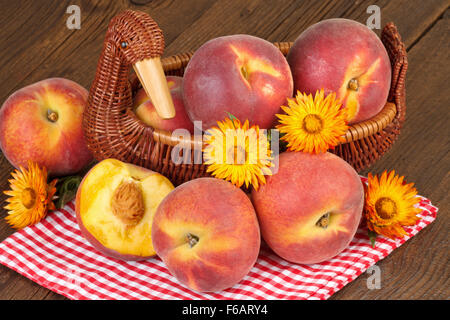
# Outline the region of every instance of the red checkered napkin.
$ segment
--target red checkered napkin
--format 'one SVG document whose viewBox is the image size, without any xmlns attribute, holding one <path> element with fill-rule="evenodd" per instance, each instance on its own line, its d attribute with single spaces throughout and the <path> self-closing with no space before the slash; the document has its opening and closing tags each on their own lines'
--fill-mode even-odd
<svg viewBox="0 0 450 320">
<path fill-rule="evenodd" d="M 71 299 L 326 299 L 350 282 L 379 260 L 384 258 L 434 220 L 438 210 L 428 199 L 421 197 L 419 207 L 423 209 L 417 224 L 407 228 L 408 234 L 404 239 L 394 241 L 381 236 L 377 238 L 376 247 L 372 248 L 367 235 L 367 229 L 360 228 L 351 243 L 342 253 L 330 260 L 319 264 L 307 265 L 296 265 L 283 260 L 264 246 L 255 265 L 244 279 L 233 287 L 221 292 L 204 294 L 193 291 L 184 287 L 169 273 L 164 264 L 158 257 L 141 262 L 126 262 L 104 256 L 93 248 L 82 236 L 76 222 L 73 201 L 64 208 L 49 214 L 42 222 L 14 233 L 0 244 L 0 262 L 41 285 Z"/>
</svg>

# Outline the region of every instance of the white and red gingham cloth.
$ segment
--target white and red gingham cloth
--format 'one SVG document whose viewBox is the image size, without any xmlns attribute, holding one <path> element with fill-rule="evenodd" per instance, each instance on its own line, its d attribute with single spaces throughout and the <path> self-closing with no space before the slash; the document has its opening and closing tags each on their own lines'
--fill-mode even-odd
<svg viewBox="0 0 450 320">
<path fill-rule="evenodd" d="M 258 260 L 247 276 L 232 288 L 216 293 L 198 293 L 183 286 L 170 274 L 162 261 L 156 257 L 142 262 L 127 262 L 107 257 L 98 252 L 82 237 L 76 221 L 73 201 L 60 210 L 50 213 L 44 220 L 37 224 L 14 233 L 0 244 L 0 263 L 12 269 L 43 286 L 71 299 L 326 299 L 356 278 L 368 268 L 386 256 L 433 221 L 436 217 L 438 209 L 428 199 L 422 197 L 418 207 L 423 209 L 417 224 L 407 228 L 408 236 L 396 241 L 379 236 L 373 249 L 367 235 L 367 229 L 361 227 L 348 247 L 341 253 L 332 259 L 322 263 L 310 265 L 296 265 L 281 259 L 266 247 L 262 247 Z"/>
</svg>

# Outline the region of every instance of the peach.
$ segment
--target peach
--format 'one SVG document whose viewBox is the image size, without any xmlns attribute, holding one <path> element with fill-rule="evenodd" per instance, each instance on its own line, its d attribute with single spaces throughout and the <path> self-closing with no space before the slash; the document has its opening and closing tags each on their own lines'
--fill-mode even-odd
<svg viewBox="0 0 450 320">
<path fill-rule="evenodd" d="M 257 214 L 263 238 L 272 250 L 281 257 L 292 262 L 302 264 L 309 264 L 321 262 L 332 258 L 346 248 L 355 234 L 361 218 L 364 198 L 364 193 L 362 183 L 358 175 L 350 165 L 340 158 L 330 153 L 314 154 L 295 152 L 284 152 L 279 157 L 279 169 L 277 173 L 267 177 L 267 182 L 256 191 L 252 190 L 252 198 Z"/>
<path fill-rule="evenodd" d="M 348 110 L 348 123 L 357 123 L 368 119 L 376 115 L 386 103 L 390 88 L 391 78 L 391 64 L 386 50 L 381 41 L 374 32 L 364 25 L 352 20 L 337 18 L 322 21 L 307 28 L 295 41 L 288 54 L 287 59 L 292 70 L 295 91 L 314 94 L 318 90 L 324 88 L 326 94 L 336 92 L 337 96 Z"/>
<path fill-rule="evenodd" d="M 170 272 L 184 285 L 194 290 L 202 292 L 216 292 L 231 287 L 240 281 L 249 271 L 256 261 L 260 247 L 260 233 L 255 211 L 249 199 L 242 190 L 223 180 L 212 178 L 199 178 L 185 183 L 179 186 L 164 199 L 159 206 L 153 220 L 152 235 L 153 245 L 158 255 L 166 264 Z"/>
<path fill-rule="evenodd" d="M 140 120 L 151 127 L 167 131 L 173 131 L 176 129 L 188 129 L 192 134 L 194 130 L 194 126 L 187 114 L 185 108 L 181 90 L 182 78 L 177 76 L 167 76 L 166 79 L 171 95 L 175 110 L 175 117 L 170 119 L 162 119 L 157 113 L 153 104 L 147 95 L 144 89 L 139 89 L 134 98 L 134 109 L 137 116 Z"/>
<path fill-rule="evenodd" d="M 45 167 L 51 175 L 68 175 L 78 172 L 91 162 L 93 158 L 91 153 L 86 145 L 82 129 L 82 115 L 87 103 L 88 91 L 75 82 L 61 78 L 50 78 L 25 87 L 12 94 L 4 103 L 0 110 L 0 147 L 4 155 L 14 167 L 27 167 L 28 160 L 32 160 Z"/>
<path fill-rule="evenodd" d="M 217 121 L 222 121 L 230 113 L 242 121 L 248 120 L 264 129 L 271 128 L 276 120 L 276 113 L 280 113 L 280 106 L 286 103 L 286 98 L 291 97 L 293 92 L 293 81 L 289 66 L 284 56 L 274 45 L 263 39 L 248 35 L 232 35 L 213 39 L 207 42 L 197 50 L 187 65 L 183 80 L 183 95 L 188 115 L 192 121 L 202 121 L 204 130 L 216 125 Z"/>
<path fill-rule="evenodd" d="M 108 256 L 124 260 L 141 260 L 155 255 L 151 239 L 151 232 L 153 217 L 157 207 L 164 197 L 174 188 L 170 181 L 162 175 L 147 169 L 113 159 L 106 159 L 95 165 L 84 177 L 77 192 L 75 205 L 77 221 L 83 235 L 96 249 Z"/>
</svg>

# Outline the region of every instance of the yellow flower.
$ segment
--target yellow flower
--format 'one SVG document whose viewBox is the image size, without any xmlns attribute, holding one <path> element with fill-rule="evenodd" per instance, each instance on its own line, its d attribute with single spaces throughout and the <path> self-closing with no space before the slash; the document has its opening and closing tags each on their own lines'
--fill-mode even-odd
<svg viewBox="0 0 450 320">
<path fill-rule="evenodd" d="M 28 171 L 22 167 L 11 174 L 15 178 L 9 180 L 11 190 L 3 192 L 10 197 L 6 200 L 8 203 L 4 208 L 8 210 L 8 214 L 6 217 L 7 222 L 16 229 L 20 229 L 26 226 L 34 224 L 38 222 L 46 215 L 47 211 L 55 209 L 52 199 L 56 191 L 55 185 L 56 179 L 47 185 L 47 171 L 45 167 L 41 169 L 35 162 L 28 161 Z"/>
<path fill-rule="evenodd" d="M 417 196 L 417 190 L 413 187 L 413 183 L 407 184 L 403 183 L 404 177 L 395 175 L 395 171 L 388 172 L 384 171 L 380 177 L 369 173 L 368 178 L 368 185 L 366 189 L 364 212 L 369 230 L 393 239 L 396 237 L 403 237 L 406 233 L 402 226 L 409 225 L 414 225 L 420 218 L 416 216 L 422 210 L 413 206 L 421 200 Z"/>
<path fill-rule="evenodd" d="M 303 94 L 298 91 L 295 99 L 288 99 L 288 107 L 284 106 L 281 107 L 286 114 L 277 114 L 280 123 L 277 127 L 281 133 L 286 134 L 280 138 L 288 143 L 287 147 L 291 151 L 300 151 L 312 153 L 322 153 L 334 147 L 344 140 L 343 136 L 348 128 L 346 123 L 347 119 L 346 109 L 341 108 L 341 104 L 336 98 L 335 92 L 325 96 L 323 89 L 316 92 L 315 96 Z"/>
<path fill-rule="evenodd" d="M 264 175 L 271 175 L 270 167 L 273 166 L 269 144 L 266 135 L 255 125 L 250 128 L 248 120 L 242 125 L 240 121 L 236 118 L 217 122 L 219 127 L 214 127 L 206 131 L 205 140 L 204 157 L 205 163 L 208 167 L 207 172 L 211 172 L 213 176 L 229 181 L 240 188 L 244 183 L 247 188 L 250 184 L 256 189 L 266 182 Z"/>
</svg>

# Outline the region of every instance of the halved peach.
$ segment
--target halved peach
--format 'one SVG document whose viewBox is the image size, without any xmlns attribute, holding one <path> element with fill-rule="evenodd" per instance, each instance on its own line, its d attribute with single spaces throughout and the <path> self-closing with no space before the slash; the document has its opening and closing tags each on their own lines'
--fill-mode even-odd
<svg viewBox="0 0 450 320">
<path fill-rule="evenodd" d="M 162 175 L 147 169 L 113 159 L 106 159 L 94 166 L 83 179 L 77 192 L 76 201 L 76 211 L 77 221 L 84 236 L 95 248 L 106 255 L 123 260 L 139 260 L 149 258 L 155 254 L 151 238 L 151 230 L 154 214 L 159 204 L 174 187 L 170 181 Z"/>
</svg>

